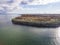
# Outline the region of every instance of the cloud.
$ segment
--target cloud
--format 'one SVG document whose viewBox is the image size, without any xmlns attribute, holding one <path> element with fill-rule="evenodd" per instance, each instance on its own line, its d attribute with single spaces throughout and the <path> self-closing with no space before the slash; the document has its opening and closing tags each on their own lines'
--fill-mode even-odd
<svg viewBox="0 0 60 45">
<path fill-rule="evenodd" d="M 12 0 L 0 0 L 0 4 L 8 3 L 12 3 L 14 1 Z"/>
<path fill-rule="evenodd" d="M 3 3 L 3 4 L 0 4 L 0 10 L 4 10 L 4 8 L 3 7 L 6 7 L 5 11 L 6 10 L 6 12 L 10 12 L 10 13 L 59 13 L 60 12 L 60 6 L 59 6 L 60 3 L 57 2 L 60 2 L 60 0 L 34 0 L 30 2 L 28 0 L 26 0 L 28 5 L 23 5 L 23 6 L 19 5 L 21 3 L 21 1 L 25 1 L 25 0 L 14 0 L 14 2 L 12 4 L 9 5 L 8 3 L 5 4 Z M 5 2 L 6 0 L 5 1 L 2 1 L 2 2 Z M 37 4 L 38 6 L 36 6 Z M 33 7 L 32 9 L 31 7 Z M 33 6 L 33 5 L 35 5 Z M 24 8 L 23 7 L 24 6 Z M 35 8 L 35 7 L 37 7 Z M 0 1 L 1 2 L 1 1 Z M 50 4 L 49 3 L 50 3 Z M 56 3 L 57 3 L 57 4 Z M 47 4 L 47 5 L 46 5 Z M 28 8 L 27 8 L 28 7 Z M 30 8 L 29 7 L 30 7 Z M 7 9 L 7 10 L 6 9 Z M 35 11 L 36 11 L 36 12 Z"/>
<path fill-rule="evenodd" d="M 28 5 L 43 5 L 56 2 L 60 2 L 60 0 L 35 0 L 31 2 L 28 2 Z"/>
</svg>

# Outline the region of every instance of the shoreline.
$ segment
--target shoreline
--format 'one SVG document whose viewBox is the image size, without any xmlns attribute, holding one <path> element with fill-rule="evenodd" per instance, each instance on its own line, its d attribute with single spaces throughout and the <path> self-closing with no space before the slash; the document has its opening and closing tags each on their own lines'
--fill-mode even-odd
<svg viewBox="0 0 60 45">
<path fill-rule="evenodd" d="M 24 25 L 28 26 L 41 27 L 59 27 L 60 25 L 60 21 L 59 23 L 60 19 L 60 16 L 52 16 L 54 15 L 50 16 L 52 15 L 46 16 L 47 15 L 43 16 L 42 14 L 22 14 L 21 16 L 13 18 L 12 21 L 13 24 Z M 37 23 L 36 24 L 36 22 L 37 22 Z"/>
</svg>

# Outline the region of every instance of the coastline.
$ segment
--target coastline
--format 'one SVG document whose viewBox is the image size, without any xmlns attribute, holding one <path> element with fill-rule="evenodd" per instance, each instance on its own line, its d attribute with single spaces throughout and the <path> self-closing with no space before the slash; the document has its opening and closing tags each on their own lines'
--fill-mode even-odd
<svg viewBox="0 0 60 45">
<path fill-rule="evenodd" d="M 12 22 L 13 24 L 18 24 L 18 25 L 34 26 L 34 27 L 59 27 L 60 23 L 59 20 L 60 20 L 60 17 L 59 16 L 54 16 L 54 14 L 47 14 L 47 15 L 45 14 L 44 16 L 43 14 L 37 14 L 37 15 L 36 14 L 22 14 L 20 17 L 15 17 L 14 19 L 12 19 Z M 53 19 L 52 22 L 51 19 Z M 58 20 L 56 21 L 56 19 Z M 49 15 L 47 16 L 47 15 Z M 18 19 L 16 20 L 16 19 Z M 33 20 L 31 21 L 31 20 Z M 36 22 L 36 21 L 38 21 Z M 44 21 L 46 21 L 44 22 Z M 47 22 L 45 23 L 45 22 Z M 42 17 L 42 18 L 41 18 Z M 30 21 L 29 20 L 30 20 Z M 55 20 L 55 21 L 54 21 Z"/>
</svg>

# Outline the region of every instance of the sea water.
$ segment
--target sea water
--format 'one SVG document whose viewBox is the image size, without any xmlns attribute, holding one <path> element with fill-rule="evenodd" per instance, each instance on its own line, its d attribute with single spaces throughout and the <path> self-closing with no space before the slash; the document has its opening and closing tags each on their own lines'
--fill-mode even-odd
<svg viewBox="0 0 60 45">
<path fill-rule="evenodd" d="M 54 28 L 46 28 L 34 27 L 28 26 L 16 25 L 12 24 L 11 19 L 15 17 L 19 16 L 21 15 L 13 15 L 9 14 L 11 15 L 7 14 L 3 15 L 1 13 L 0 18 L 0 45 L 60 45 L 60 27 Z"/>
</svg>

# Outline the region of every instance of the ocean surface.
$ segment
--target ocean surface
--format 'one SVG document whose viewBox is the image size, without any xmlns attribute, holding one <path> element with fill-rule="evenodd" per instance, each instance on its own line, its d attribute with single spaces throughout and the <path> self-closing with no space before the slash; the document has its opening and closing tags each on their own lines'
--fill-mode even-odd
<svg viewBox="0 0 60 45">
<path fill-rule="evenodd" d="M 11 19 L 17 16 L 21 16 L 19 15 L 14 15 L 14 14 L 12 15 L 10 14 L 11 15 L 7 14 L 4 15 L 0 14 L 0 45 L 60 45 L 60 27 L 54 28 L 46 28 L 34 27 L 28 26 L 16 25 L 12 24 Z"/>
</svg>

